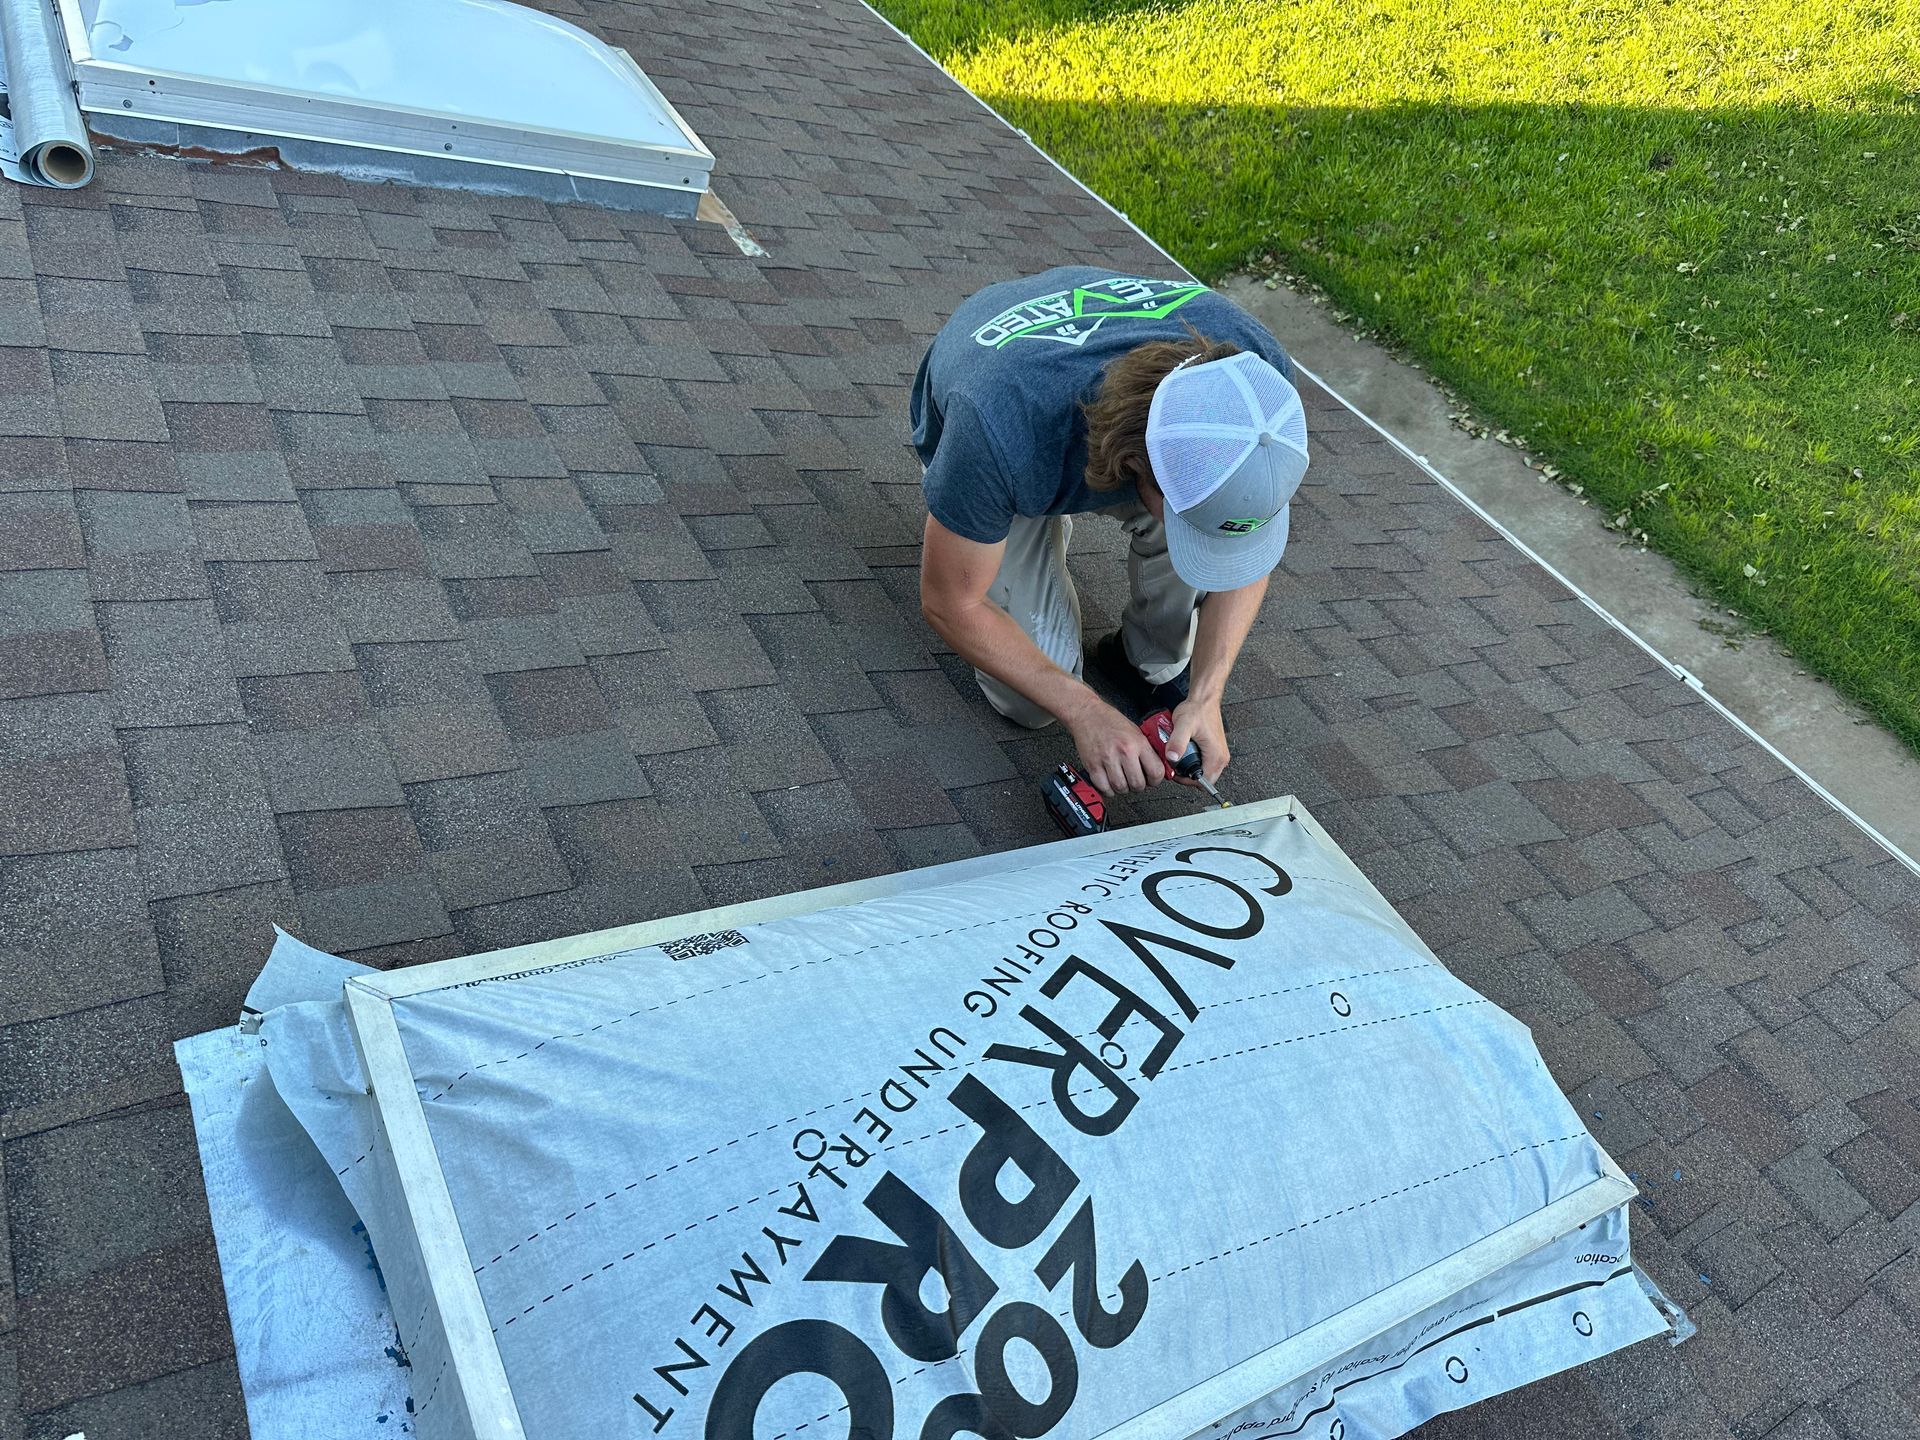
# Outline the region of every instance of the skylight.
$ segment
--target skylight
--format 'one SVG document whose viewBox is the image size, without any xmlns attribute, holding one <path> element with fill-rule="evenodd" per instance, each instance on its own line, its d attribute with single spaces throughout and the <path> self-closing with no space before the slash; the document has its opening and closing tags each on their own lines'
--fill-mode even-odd
<svg viewBox="0 0 1920 1440">
<path fill-rule="evenodd" d="M 82 110 L 95 131 L 131 140 L 217 150 L 278 149 L 290 163 L 433 180 L 454 167 L 506 167 L 584 182 L 588 188 L 645 187 L 656 193 L 646 207 L 691 214 L 711 170 L 711 155 L 626 52 L 605 44 L 573 24 L 499 0 L 58 0 Z M 489 177 L 470 169 L 472 182 L 489 189 Z"/>
</svg>

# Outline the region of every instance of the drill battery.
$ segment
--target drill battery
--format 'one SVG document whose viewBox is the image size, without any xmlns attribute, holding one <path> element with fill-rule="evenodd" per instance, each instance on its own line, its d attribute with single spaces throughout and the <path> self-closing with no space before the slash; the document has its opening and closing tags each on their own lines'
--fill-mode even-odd
<svg viewBox="0 0 1920 1440">
<path fill-rule="evenodd" d="M 1053 818 L 1067 836 L 1074 837 L 1102 833 L 1108 828 L 1104 799 L 1094 785 L 1083 777 L 1072 765 L 1061 763 L 1042 785 L 1043 796 Z"/>
</svg>

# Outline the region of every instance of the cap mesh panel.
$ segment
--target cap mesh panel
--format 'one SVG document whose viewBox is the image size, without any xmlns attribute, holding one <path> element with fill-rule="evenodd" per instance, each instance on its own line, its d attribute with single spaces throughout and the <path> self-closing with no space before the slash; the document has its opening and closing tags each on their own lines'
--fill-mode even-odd
<svg viewBox="0 0 1920 1440">
<path fill-rule="evenodd" d="M 1176 512 L 1201 503 L 1238 464 L 1249 448 L 1246 439 L 1196 438 L 1183 439 L 1171 448 L 1165 474 L 1159 464 L 1155 464 L 1155 478 Z"/>
<path fill-rule="evenodd" d="M 1262 432 L 1269 429 L 1304 453 L 1306 446 L 1305 418 L 1291 386 L 1262 357 L 1245 352 L 1228 358 L 1174 371 L 1160 383 L 1148 432 L 1148 449 L 1156 480 L 1175 512 L 1202 504 L 1239 465 Z"/>
<path fill-rule="evenodd" d="M 1275 414 L 1286 404 L 1286 388 L 1284 380 L 1272 367 L 1264 364 L 1247 364 L 1239 367 L 1240 378 L 1245 381 L 1256 397 L 1264 414 L 1269 417 Z"/>
</svg>

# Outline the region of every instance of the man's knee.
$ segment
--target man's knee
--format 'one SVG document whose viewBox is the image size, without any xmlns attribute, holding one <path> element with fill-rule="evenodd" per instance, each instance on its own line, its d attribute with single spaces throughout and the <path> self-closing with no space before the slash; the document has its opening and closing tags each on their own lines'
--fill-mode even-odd
<svg viewBox="0 0 1920 1440">
<path fill-rule="evenodd" d="M 1037 730 L 1047 728 L 1055 723 L 1056 717 L 1023 695 L 998 682 L 982 676 L 979 680 L 981 690 L 991 707 L 1003 717 L 1025 728 Z"/>
</svg>

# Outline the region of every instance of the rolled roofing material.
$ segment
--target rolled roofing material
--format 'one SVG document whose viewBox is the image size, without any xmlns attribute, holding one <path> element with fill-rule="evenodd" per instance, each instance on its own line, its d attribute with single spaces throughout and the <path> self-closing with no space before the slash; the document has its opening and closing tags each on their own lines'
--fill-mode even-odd
<svg viewBox="0 0 1920 1440">
<path fill-rule="evenodd" d="M 92 179 L 94 163 L 89 137 L 76 100 L 67 49 L 51 0 L 0 0 L 0 48 L 4 48 L 9 101 L 23 178 L 39 184 L 68 189 L 82 187 Z"/>
</svg>

